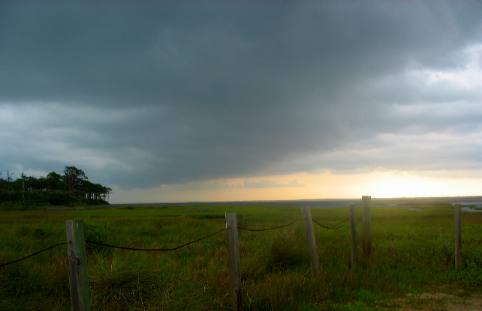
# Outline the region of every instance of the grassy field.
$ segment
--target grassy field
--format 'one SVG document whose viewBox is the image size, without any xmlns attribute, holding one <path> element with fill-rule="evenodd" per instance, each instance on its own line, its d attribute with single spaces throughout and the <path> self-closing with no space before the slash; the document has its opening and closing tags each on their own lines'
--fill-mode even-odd
<svg viewBox="0 0 482 311">
<path fill-rule="evenodd" d="M 313 218 L 325 224 L 345 223 L 337 230 L 327 230 L 314 225 L 322 272 L 316 279 L 311 276 L 303 222 L 274 231 L 240 233 L 241 268 L 244 305 L 245 310 L 374 310 L 393 309 L 406 294 L 450 292 L 465 295 L 482 293 L 482 213 L 464 213 L 463 218 L 463 270 L 456 272 L 453 268 L 453 211 L 448 204 L 414 204 L 410 206 L 386 208 L 383 202 L 372 207 L 372 229 L 374 252 L 370 260 L 359 265 L 353 270 L 349 270 L 350 242 L 347 208 L 312 208 Z M 194 205 L 181 206 L 135 207 L 54 211 L 0 211 L 0 263 L 22 256 L 54 243 L 65 241 L 64 220 L 81 218 L 86 222 L 87 239 L 114 244 L 141 247 L 171 247 L 223 228 L 225 212 L 236 212 L 243 227 L 258 228 L 287 223 L 302 217 L 299 208 L 284 205 L 280 207 L 249 205 L 240 206 Z M 222 232 L 216 236 L 175 252 L 163 253 L 133 252 L 96 247 L 88 249 L 88 269 L 94 310 L 226 310 L 231 308 L 231 294 L 227 255 L 226 234 Z M 69 310 L 68 268 L 65 247 L 61 246 L 31 259 L 0 269 L 0 310 Z M 420 302 L 416 299 L 403 299 L 403 304 L 407 303 L 416 307 Z"/>
</svg>

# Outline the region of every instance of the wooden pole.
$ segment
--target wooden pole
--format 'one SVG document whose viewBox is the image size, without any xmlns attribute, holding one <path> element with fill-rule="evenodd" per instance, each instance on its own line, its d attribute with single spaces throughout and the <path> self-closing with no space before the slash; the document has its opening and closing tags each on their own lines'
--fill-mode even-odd
<svg viewBox="0 0 482 311">
<path fill-rule="evenodd" d="M 461 207 L 459 206 L 455 206 L 455 215 L 454 219 L 455 235 L 455 269 L 458 270 L 460 269 L 462 264 L 461 247 L 462 242 L 461 239 Z"/>
<path fill-rule="evenodd" d="M 234 213 L 226 213 L 226 222 L 228 234 L 229 250 L 229 256 L 230 268 L 232 283 L 233 290 L 234 304 L 236 310 L 241 310 L 242 306 L 241 278 L 240 269 L 240 262 L 239 241 L 238 234 L 237 215 Z"/>
<path fill-rule="evenodd" d="M 370 210 L 371 196 L 362 196 L 363 206 L 363 244 L 362 242 L 363 254 L 365 258 L 368 258 L 371 254 L 372 250 L 371 235 L 371 212 Z"/>
<path fill-rule="evenodd" d="M 311 212 L 309 207 L 303 207 L 303 213 L 305 224 L 307 241 L 310 253 L 312 271 L 314 275 L 318 275 L 320 271 L 319 259 L 316 245 L 316 241 L 314 233 Z"/>
<path fill-rule="evenodd" d="M 351 243 L 351 268 L 354 268 L 357 260 L 357 241 L 356 232 L 355 211 L 355 206 L 351 204 L 350 209 L 350 223 Z"/>
<path fill-rule="evenodd" d="M 21 175 L 22 181 L 22 204 L 25 204 L 25 176 L 23 172 L 22 173 L 22 177 Z"/>
<path fill-rule="evenodd" d="M 68 250 L 69 271 L 70 279 L 71 311 L 86 311 L 91 309 L 90 302 L 90 296 L 89 281 L 88 281 L 85 243 L 83 222 L 80 220 L 66 220 L 66 231 Z"/>
</svg>

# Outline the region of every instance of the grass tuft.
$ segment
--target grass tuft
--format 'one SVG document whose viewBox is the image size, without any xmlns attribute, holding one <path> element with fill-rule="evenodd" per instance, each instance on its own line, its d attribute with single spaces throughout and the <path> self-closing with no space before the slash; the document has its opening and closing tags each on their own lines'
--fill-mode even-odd
<svg viewBox="0 0 482 311">
<path fill-rule="evenodd" d="M 268 272 L 281 271 L 306 265 L 308 261 L 305 248 L 300 246 L 300 241 L 292 232 L 288 234 L 284 232 L 283 233 L 276 235 L 273 240 L 271 246 L 266 264 L 266 271 Z"/>
</svg>

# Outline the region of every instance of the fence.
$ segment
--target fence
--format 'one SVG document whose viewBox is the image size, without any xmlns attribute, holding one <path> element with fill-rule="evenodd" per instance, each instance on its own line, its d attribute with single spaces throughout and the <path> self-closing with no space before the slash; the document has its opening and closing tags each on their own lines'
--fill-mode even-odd
<svg viewBox="0 0 482 311">
<path fill-rule="evenodd" d="M 293 225 L 302 219 L 294 220 L 288 223 L 276 226 L 263 228 L 251 228 L 239 225 L 237 215 L 233 213 L 227 213 L 225 217 L 226 227 L 198 238 L 170 248 L 144 248 L 121 246 L 85 239 L 83 220 L 67 220 L 65 225 L 67 241 L 54 244 L 23 257 L 0 264 L 0 269 L 5 267 L 28 259 L 57 247 L 67 245 L 71 306 L 72 310 L 90 310 L 90 291 L 87 270 L 87 261 L 86 244 L 129 251 L 152 252 L 166 252 L 175 251 L 210 238 L 222 232 L 227 232 L 228 249 L 233 301 L 233 305 L 236 310 L 240 310 L 242 306 L 242 297 L 239 244 L 239 231 L 262 232 L 282 229 Z M 310 208 L 305 207 L 301 210 L 306 231 L 306 239 L 310 255 L 312 274 L 316 277 L 320 272 L 319 260 L 313 224 L 327 230 L 338 230 L 346 223 L 342 221 L 334 225 L 327 225 L 312 217 Z M 369 258 L 372 250 L 371 231 L 371 196 L 362 196 L 362 254 L 363 258 Z M 454 204 L 455 259 L 454 263 L 455 269 L 459 270 L 462 264 L 461 247 L 461 207 Z M 357 246 L 358 242 L 356 228 L 355 205 L 350 205 L 349 210 L 349 223 L 351 242 L 350 268 L 353 268 L 357 263 L 359 255 Z"/>
</svg>

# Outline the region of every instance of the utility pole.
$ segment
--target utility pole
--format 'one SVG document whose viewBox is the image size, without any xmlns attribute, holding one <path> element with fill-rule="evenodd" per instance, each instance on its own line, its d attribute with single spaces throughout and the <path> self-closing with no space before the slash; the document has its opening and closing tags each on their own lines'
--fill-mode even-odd
<svg viewBox="0 0 482 311">
<path fill-rule="evenodd" d="M 12 190 L 11 179 L 11 175 L 9 170 L 7 170 L 7 189 L 8 191 Z"/>
<path fill-rule="evenodd" d="M 21 177 L 22 179 L 22 204 L 25 204 L 25 176 L 23 172 L 22 173 Z"/>
</svg>

